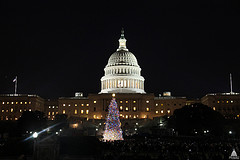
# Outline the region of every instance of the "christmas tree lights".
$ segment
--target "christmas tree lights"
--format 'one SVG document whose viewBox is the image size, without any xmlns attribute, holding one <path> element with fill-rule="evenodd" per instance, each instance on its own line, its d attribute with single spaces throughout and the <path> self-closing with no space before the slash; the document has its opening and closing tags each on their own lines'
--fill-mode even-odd
<svg viewBox="0 0 240 160">
<path fill-rule="evenodd" d="M 103 135 L 103 140 L 106 141 L 123 140 L 122 133 L 121 124 L 119 116 L 119 112 L 116 100 L 114 99 L 116 98 L 112 98 L 112 99 L 108 108 L 108 114 L 106 118 L 104 134 Z"/>
</svg>

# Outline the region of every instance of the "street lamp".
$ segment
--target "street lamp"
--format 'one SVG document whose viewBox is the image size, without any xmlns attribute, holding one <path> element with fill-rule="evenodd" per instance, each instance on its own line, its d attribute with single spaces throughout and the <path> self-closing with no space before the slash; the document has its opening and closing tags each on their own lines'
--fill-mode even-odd
<svg viewBox="0 0 240 160">
<path fill-rule="evenodd" d="M 36 132 L 34 132 L 32 136 L 34 138 L 34 142 L 33 155 L 33 159 L 36 160 L 37 158 L 37 141 L 38 133 Z"/>
</svg>

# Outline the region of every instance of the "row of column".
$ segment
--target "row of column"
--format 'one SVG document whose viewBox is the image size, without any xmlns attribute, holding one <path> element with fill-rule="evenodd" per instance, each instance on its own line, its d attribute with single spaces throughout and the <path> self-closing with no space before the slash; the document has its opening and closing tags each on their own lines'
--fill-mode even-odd
<svg viewBox="0 0 240 160">
<path fill-rule="evenodd" d="M 107 79 L 109 80 L 105 80 L 101 82 L 101 88 L 104 89 L 119 88 L 130 88 L 143 89 L 144 91 L 144 82 L 142 80 L 132 79 Z"/>
<path fill-rule="evenodd" d="M 122 74 L 120 73 L 127 74 L 135 74 L 140 75 L 140 71 L 137 69 L 123 68 L 120 68 L 116 69 L 110 69 L 106 70 L 106 71 L 105 75 L 112 74 Z"/>
</svg>

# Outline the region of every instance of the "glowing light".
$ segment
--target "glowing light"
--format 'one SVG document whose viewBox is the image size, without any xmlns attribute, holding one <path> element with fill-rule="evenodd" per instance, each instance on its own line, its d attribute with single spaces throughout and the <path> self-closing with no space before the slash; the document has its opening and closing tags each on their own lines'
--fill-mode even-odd
<svg viewBox="0 0 240 160">
<path fill-rule="evenodd" d="M 38 137 L 38 133 L 36 132 L 34 132 L 32 136 L 33 138 L 37 138 Z"/>
<path fill-rule="evenodd" d="M 76 123 L 72 125 L 72 128 L 77 128 L 78 127 L 78 123 Z"/>
</svg>

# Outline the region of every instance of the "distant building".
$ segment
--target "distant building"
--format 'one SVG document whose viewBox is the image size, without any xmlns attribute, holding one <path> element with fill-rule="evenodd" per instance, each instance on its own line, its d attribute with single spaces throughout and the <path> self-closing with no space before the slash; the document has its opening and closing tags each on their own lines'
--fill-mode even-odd
<svg viewBox="0 0 240 160">
<path fill-rule="evenodd" d="M 227 118 L 239 118 L 240 112 L 240 94 L 238 93 L 216 93 L 212 94 L 208 94 L 203 97 L 202 96 L 201 102 L 206 105 L 219 112 Z"/>
<path fill-rule="evenodd" d="M 5 95 L 0 95 L 0 116 L 1 120 L 18 120 L 21 116 L 23 111 L 36 111 L 36 110 L 44 112 L 44 99 L 36 95 L 17 94 L 3 94 Z"/>
</svg>

